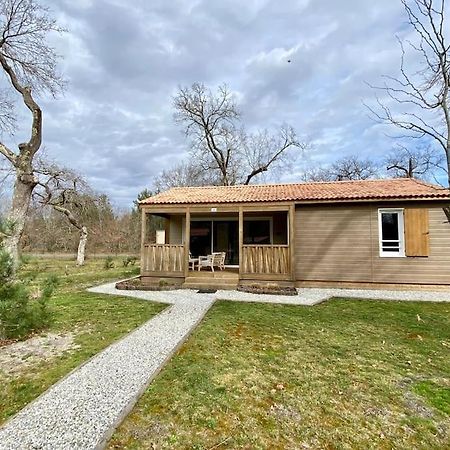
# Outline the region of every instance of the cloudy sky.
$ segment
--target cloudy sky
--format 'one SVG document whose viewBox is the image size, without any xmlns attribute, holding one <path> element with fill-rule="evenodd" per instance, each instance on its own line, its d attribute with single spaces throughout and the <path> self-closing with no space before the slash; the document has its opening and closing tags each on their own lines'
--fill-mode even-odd
<svg viewBox="0 0 450 450">
<path fill-rule="evenodd" d="M 400 0 L 283 0 L 190 0 L 52 0 L 51 7 L 60 24 L 69 30 L 65 35 L 52 37 L 52 41 L 63 58 L 60 68 L 69 83 L 65 94 L 55 100 L 47 98 L 41 100 L 44 111 L 44 138 L 46 151 L 49 156 L 82 172 L 97 190 L 108 193 L 116 207 L 128 207 L 138 192 L 152 184 L 153 176 L 186 157 L 188 146 L 181 129 L 173 121 L 172 98 L 178 87 L 199 81 L 213 87 L 225 83 L 237 94 L 245 123 L 250 127 L 276 127 L 285 122 L 294 126 L 300 136 L 312 146 L 306 156 L 298 159 L 295 170 L 278 181 L 295 181 L 305 165 L 325 163 L 343 155 L 356 154 L 364 156 L 380 155 L 391 150 L 395 143 L 385 134 L 386 129 L 371 120 L 363 103 L 375 95 L 365 82 L 378 83 L 382 74 L 398 73 L 400 51 L 396 37 L 405 38 L 409 32 Z M 20 131 L 14 139 L 16 143 L 24 139 Z"/>
</svg>

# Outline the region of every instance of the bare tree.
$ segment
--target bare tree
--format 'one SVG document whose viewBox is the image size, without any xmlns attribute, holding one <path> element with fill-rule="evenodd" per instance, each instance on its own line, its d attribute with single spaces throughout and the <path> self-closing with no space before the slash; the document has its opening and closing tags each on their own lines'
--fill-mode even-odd
<svg viewBox="0 0 450 450">
<path fill-rule="evenodd" d="M 57 56 L 54 50 L 46 43 L 49 32 L 62 31 L 50 16 L 47 8 L 38 4 L 33 0 L 0 0 L 0 64 L 11 87 L 10 91 L 17 94 L 25 106 L 30 111 L 32 120 L 30 137 L 27 141 L 19 144 L 17 152 L 9 148 L 4 142 L 0 142 L 0 153 L 9 161 L 15 172 L 15 179 L 12 197 L 12 204 L 7 219 L 12 224 L 10 232 L 3 245 L 12 258 L 17 268 L 19 253 L 19 242 L 23 232 L 33 189 L 36 185 L 37 179 L 33 170 L 33 161 L 42 144 L 42 112 L 35 98 L 35 94 L 48 92 L 54 95 L 63 87 L 63 83 L 56 70 Z M 9 97 L 3 94 L 0 98 L 0 126 L 3 131 L 11 131 L 15 118 L 13 106 Z"/>
<path fill-rule="evenodd" d="M 333 163 L 328 167 L 324 167 L 314 168 L 304 173 L 302 178 L 306 181 L 311 181 L 315 182 L 322 181 L 337 181 L 360 180 L 374 178 L 379 175 L 378 165 L 373 161 L 369 159 L 360 158 L 354 155 L 340 159 Z"/>
<path fill-rule="evenodd" d="M 202 84 L 194 83 L 191 88 L 180 88 L 178 93 L 174 99 L 175 115 L 176 122 L 185 124 L 185 133 L 192 141 L 192 153 L 196 155 L 197 162 L 202 168 L 219 171 L 223 185 L 233 184 L 233 180 L 230 180 L 230 169 L 234 164 L 233 158 L 238 148 L 236 140 L 236 121 L 239 117 L 236 105 L 232 96 L 225 86 L 220 87 L 216 96 Z"/>
<path fill-rule="evenodd" d="M 217 173 L 213 177 L 217 178 L 222 185 L 249 184 L 254 178 L 281 163 L 287 161 L 288 150 L 292 148 L 305 148 L 305 144 L 299 142 L 293 129 L 287 126 L 283 127 L 277 135 L 272 135 L 266 130 L 253 134 L 247 133 L 241 123 L 241 117 L 234 98 L 225 85 L 220 87 L 215 94 L 202 84 L 196 83 L 189 88 L 181 88 L 174 99 L 175 115 L 175 120 L 185 126 L 185 133 L 191 140 L 191 154 L 200 172 Z"/>
<path fill-rule="evenodd" d="M 87 225 L 83 220 L 83 212 L 95 202 L 95 197 L 92 191 L 86 182 L 80 175 L 69 169 L 62 168 L 56 165 L 40 161 L 35 171 L 39 176 L 36 187 L 33 193 L 33 199 L 42 206 L 48 206 L 59 212 L 65 216 L 70 224 L 78 230 L 80 234 L 77 255 L 77 265 L 83 265 L 85 260 L 85 251 L 88 238 L 88 230 Z"/>
<path fill-rule="evenodd" d="M 199 186 L 220 184 L 220 177 L 217 176 L 217 171 L 202 168 L 200 164 L 197 164 L 193 158 L 188 160 L 166 170 L 164 170 L 154 179 L 153 186 L 153 190 L 156 192 L 160 192 L 173 187 L 182 186 Z"/>
<path fill-rule="evenodd" d="M 387 156 L 385 160 L 386 170 L 392 175 L 399 177 L 426 179 L 435 178 L 436 172 L 441 170 L 444 174 L 446 170 L 445 163 L 445 157 L 442 152 L 435 148 L 428 147 L 424 149 L 417 148 L 415 149 L 410 149 L 400 144 L 394 151 Z"/>
<path fill-rule="evenodd" d="M 262 130 L 253 134 L 244 135 L 242 145 L 242 155 L 246 168 L 246 174 L 244 184 L 249 184 L 253 178 L 270 170 L 277 171 L 284 169 L 288 170 L 295 159 L 296 155 L 292 154 L 292 152 L 288 152 L 289 148 L 298 147 L 306 149 L 307 145 L 298 142 L 294 129 L 289 126 L 282 126 L 277 134 L 273 135 L 266 130 Z"/>
<path fill-rule="evenodd" d="M 333 177 L 329 169 L 325 167 L 308 167 L 301 173 L 300 177 L 303 182 L 326 182 L 337 181 Z"/>
<path fill-rule="evenodd" d="M 401 0 L 407 15 L 409 24 L 415 32 L 417 42 L 409 41 L 400 43 L 402 53 L 399 77 L 385 76 L 383 85 L 371 87 L 387 94 L 389 102 L 400 105 L 403 111 L 399 113 L 394 112 L 392 108 L 377 98 L 378 108 L 369 108 L 377 119 L 384 123 L 391 124 L 405 132 L 404 136 L 420 139 L 428 138 L 445 154 L 449 186 L 450 184 L 450 112 L 449 104 L 450 74 L 450 46 L 445 37 L 450 27 L 445 16 L 445 0 Z M 414 71 L 407 69 L 405 59 L 407 50 L 414 52 L 421 63 L 421 69 Z"/>
</svg>

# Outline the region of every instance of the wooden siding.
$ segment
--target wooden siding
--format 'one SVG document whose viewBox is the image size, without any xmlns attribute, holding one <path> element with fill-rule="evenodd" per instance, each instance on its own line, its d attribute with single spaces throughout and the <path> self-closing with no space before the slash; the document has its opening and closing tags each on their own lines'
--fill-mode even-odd
<svg viewBox="0 0 450 450">
<path fill-rule="evenodd" d="M 296 259 L 296 280 L 357 281 L 371 281 L 371 249 L 370 230 L 371 224 L 370 207 L 355 208 L 344 206 L 326 207 L 301 207 L 296 209 L 295 249 Z"/>
<path fill-rule="evenodd" d="M 177 245 L 181 245 L 183 242 L 183 231 L 182 233 L 183 225 L 183 217 L 180 215 L 171 215 L 169 218 L 169 239 L 168 243 Z"/>
<path fill-rule="evenodd" d="M 426 208 L 429 212 L 429 256 L 425 258 L 421 257 L 379 257 L 378 222 L 378 205 L 365 205 L 361 206 L 342 205 L 332 206 L 296 207 L 296 241 L 295 245 L 296 263 L 296 280 L 302 281 L 364 282 L 391 283 L 450 284 L 450 226 L 441 207 L 415 204 L 414 208 Z M 410 207 L 406 203 L 394 207 Z"/>
</svg>

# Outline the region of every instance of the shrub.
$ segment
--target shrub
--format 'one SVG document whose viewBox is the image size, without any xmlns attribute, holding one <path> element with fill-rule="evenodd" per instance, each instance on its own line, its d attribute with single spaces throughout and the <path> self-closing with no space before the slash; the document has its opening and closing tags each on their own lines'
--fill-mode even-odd
<svg viewBox="0 0 450 450">
<path fill-rule="evenodd" d="M 45 328 L 50 324 L 52 317 L 51 311 L 48 308 L 48 302 L 57 284 L 57 280 L 56 276 L 52 276 L 46 279 L 40 289 L 33 296 L 24 282 L 13 278 L 13 265 L 10 256 L 0 248 L 0 337 L 5 338 L 22 338 L 29 334 Z"/>
<path fill-rule="evenodd" d="M 115 267 L 114 261 L 112 256 L 109 256 L 105 259 L 104 264 L 104 269 L 108 270 Z"/>
<path fill-rule="evenodd" d="M 133 256 L 129 256 L 124 259 L 123 260 L 123 265 L 124 267 L 128 267 L 129 265 L 134 266 L 137 260 L 137 258 Z"/>
<path fill-rule="evenodd" d="M 12 277 L 13 271 L 13 262 L 9 255 L 4 251 L 1 248 L 1 243 L 0 246 L 0 290 L 4 284 Z"/>
</svg>

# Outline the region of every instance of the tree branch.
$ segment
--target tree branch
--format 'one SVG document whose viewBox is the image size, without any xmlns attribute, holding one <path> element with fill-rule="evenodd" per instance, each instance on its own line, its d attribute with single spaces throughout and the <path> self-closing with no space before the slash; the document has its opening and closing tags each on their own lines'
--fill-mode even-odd
<svg viewBox="0 0 450 450">
<path fill-rule="evenodd" d="M 16 166 L 17 164 L 17 155 L 13 152 L 5 145 L 2 143 L 0 143 L 0 153 L 4 156 L 10 161 L 12 165 Z"/>
<path fill-rule="evenodd" d="M 4 56 L 0 52 L 0 63 L 10 79 L 13 86 L 21 95 L 26 106 L 32 114 L 32 123 L 31 136 L 29 140 L 26 144 L 19 144 L 20 152 L 21 154 L 26 152 L 28 158 L 32 158 L 39 149 L 42 141 L 42 113 L 40 108 L 33 98 L 31 92 L 31 88 L 22 86 L 14 72 L 7 62 Z"/>
</svg>

